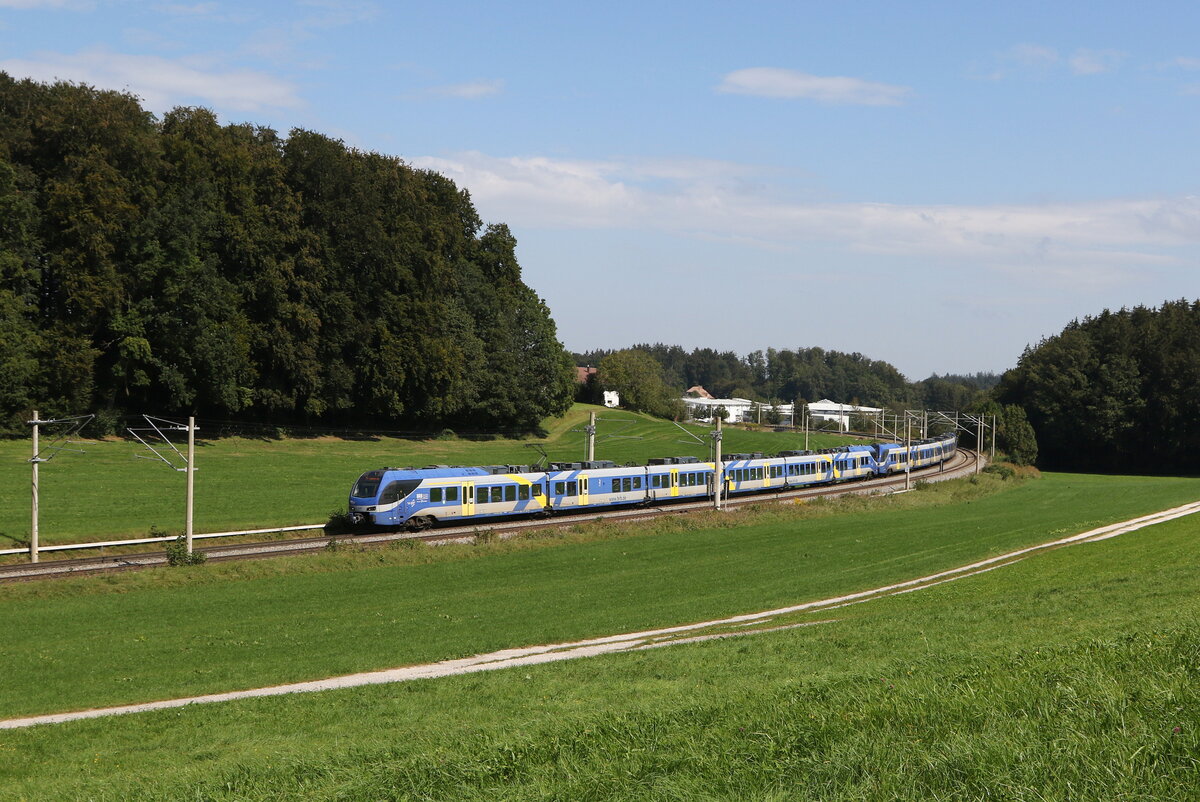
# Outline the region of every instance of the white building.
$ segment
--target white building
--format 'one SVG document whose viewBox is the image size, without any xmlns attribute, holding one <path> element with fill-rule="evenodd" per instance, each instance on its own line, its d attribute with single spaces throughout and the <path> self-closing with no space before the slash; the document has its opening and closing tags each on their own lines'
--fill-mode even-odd
<svg viewBox="0 0 1200 802">
<path fill-rule="evenodd" d="M 820 401 L 808 404 L 809 415 L 813 418 L 818 420 L 838 422 L 841 431 L 849 431 L 851 415 L 873 416 L 884 411 L 880 408 L 834 402 L 828 399 L 824 399 Z"/>
<path fill-rule="evenodd" d="M 710 421 L 717 407 L 724 408 L 727 413 L 726 422 L 731 423 L 747 422 L 759 423 L 772 407 L 767 404 L 758 404 L 748 399 L 734 398 L 686 397 L 682 399 L 692 419 Z M 837 423 L 842 431 L 849 431 L 852 415 L 874 416 L 883 409 L 836 402 L 824 399 L 807 405 L 808 413 L 812 419 Z M 793 425 L 794 404 L 781 404 L 774 407 L 783 425 Z"/>
<path fill-rule="evenodd" d="M 609 391 L 603 391 L 603 406 L 610 408 L 614 408 L 618 407 L 620 403 L 618 391 Z"/>
<path fill-rule="evenodd" d="M 687 408 L 690 416 L 697 420 L 711 420 L 715 411 L 719 408 L 723 408 L 727 414 L 725 421 L 729 423 L 747 422 L 752 423 L 764 422 L 760 419 L 772 408 L 769 404 L 759 404 L 748 399 L 738 398 L 685 397 L 681 400 Z M 774 406 L 785 426 L 791 423 L 793 412 L 793 404 Z"/>
</svg>

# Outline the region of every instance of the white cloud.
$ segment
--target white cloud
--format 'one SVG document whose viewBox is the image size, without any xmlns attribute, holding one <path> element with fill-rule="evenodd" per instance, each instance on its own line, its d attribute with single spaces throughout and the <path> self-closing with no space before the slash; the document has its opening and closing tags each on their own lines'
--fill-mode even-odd
<svg viewBox="0 0 1200 802">
<path fill-rule="evenodd" d="M 1173 63 L 1174 65 L 1186 70 L 1200 70 L 1200 58 L 1188 57 L 1180 57 L 1175 59 Z"/>
<path fill-rule="evenodd" d="M 727 74 L 716 88 L 717 92 L 789 99 L 803 98 L 831 104 L 845 104 L 879 106 L 901 105 L 912 90 L 908 87 L 866 81 L 852 77 L 817 76 L 782 68 L 758 67 L 738 70 Z"/>
<path fill-rule="evenodd" d="M 432 87 L 426 90 L 427 94 L 467 99 L 475 99 L 498 94 L 502 92 L 504 87 L 504 80 L 493 80 L 462 83 L 436 87 Z"/>
<path fill-rule="evenodd" d="M 1109 72 L 1115 69 L 1123 59 L 1125 54 L 1119 51 L 1111 50 L 1097 50 L 1079 49 L 1070 58 L 1069 63 L 1072 73 L 1076 75 L 1091 75 Z"/>
<path fill-rule="evenodd" d="M 293 85 L 272 75 L 252 70 L 219 68 L 202 58 L 172 60 L 155 56 L 121 54 L 101 49 L 93 49 L 74 54 L 41 53 L 30 59 L 0 59 L 0 68 L 16 77 L 27 77 L 42 81 L 62 80 L 89 84 L 102 88 L 128 91 L 142 98 L 145 106 L 153 111 L 162 112 L 176 105 L 201 104 L 237 111 L 257 111 L 265 108 L 296 107 L 303 105 Z"/>
<path fill-rule="evenodd" d="M 720 162 L 665 162 L 575 161 L 544 158 L 495 158 L 474 151 L 449 158 L 416 158 L 413 164 L 444 173 L 469 190 L 484 216 L 531 228 L 655 230 L 681 236 L 742 241 L 775 250 L 826 244 L 846 251 L 941 260 L 951 264 L 990 265 L 1043 265 L 1062 272 L 1103 264 L 1129 279 L 1134 265 L 1177 264 L 1176 249 L 1194 250 L 1200 243 L 1200 197 L 1153 200 L 1118 200 L 1077 203 L 1006 205 L 907 205 L 876 203 L 797 203 L 771 199 L 760 186 L 764 170 Z"/>
<path fill-rule="evenodd" d="M 1005 59 L 1027 68 L 1047 67 L 1056 64 L 1059 60 L 1059 53 L 1053 48 L 1032 44 L 1018 44 L 1010 49 L 1006 55 Z"/>
</svg>

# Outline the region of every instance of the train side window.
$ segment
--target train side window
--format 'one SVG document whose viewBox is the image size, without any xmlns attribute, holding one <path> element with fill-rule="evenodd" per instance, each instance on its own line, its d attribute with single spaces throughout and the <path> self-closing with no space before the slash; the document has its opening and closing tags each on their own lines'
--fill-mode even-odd
<svg viewBox="0 0 1200 802">
<path fill-rule="evenodd" d="M 518 499 L 522 501 L 529 500 L 530 496 L 530 487 L 527 485 L 520 485 L 518 488 Z"/>
<path fill-rule="evenodd" d="M 565 482 L 555 482 L 554 487 L 555 496 L 556 495 L 560 496 L 565 494 Z"/>
<path fill-rule="evenodd" d="M 445 500 L 448 502 L 458 502 L 458 487 L 452 487 L 446 488 L 445 495 Z"/>
<path fill-rule="evenodd" d="M 567 484 L 567 496 L 577 496 L 577 482 L 573 481 L 569 481 Z"/>
<path fill-rule="evenodd" d="M 505 492 L 505 501 L 516 501 L 516 493 L 517 489 L 515 485 L 509 485 L 504 488 Z"/>
<path fill-rule="evenodd" d="M 628 492 L 632 491 L 632 478 L 628 477 L 622 478 L 622 488 L 624 492 Z"/>
<path fill-rule="evenodd" d="M 632 489 L 636 491 L 642 489 L 642 477 L 633 477 L 632 482 Z"/>
<path fill-rule="evenodd" d="M 501 486 L 496 486 L 492 488 L 491 500 L 495 503 L 503 501 L 505 488 Z"/>
<path fill-rule="evenodd" d="M 441 503 L 443 499 L 443 488 L 431 488 L 430 493 L 430 503 Z"/>
<path fill-rule="evenodd" d="M 537 497 L 542 497 L 543 495 L 542 485 L 538 484 L 533 486 L 532 496 Z"/>
</svg>

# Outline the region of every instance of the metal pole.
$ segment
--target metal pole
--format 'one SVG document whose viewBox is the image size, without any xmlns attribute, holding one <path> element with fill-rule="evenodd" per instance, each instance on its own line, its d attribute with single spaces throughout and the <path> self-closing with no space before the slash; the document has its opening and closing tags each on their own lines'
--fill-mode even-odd
<svg viewBox="0 0 1200 802">
<path fill-rule="evenodd" d="M 810 418 L 808 409 L 806 405 L 804 412 L 804 431 L 805 439 L 804 450 L 809 450 L 809 428 Z"/>
<path fill-rule="evenodd" d="M 992 426 L 991 449 L 990 455 L 992 460 L 995 461 L 996 443 L 996 437 L 997 419 L 994 414 L 992 417 Z"/>
<path fill-rule="evenodd" d="M 713 436 L 715 449 L 714 460 L 714 481 L 715 485 L 714 506 L 716 510 L 721 510 L 721 500 L 724 481 L 722 455 L 722 420 L 719 416 L 715 416 L 715 429 Z"/>
<path fill-rule="evenodd" d="M 188 456 L 186 472 L 186 526 L 185 530 L 186 550 L 188 555 L 193 554 L 193 509 L 194 489 L 195 426 L 194 417 L 188 417 Z"/>
<path fill-rule="evenodd" d="M 33 410 L 32 431 L 32 506 L 31 510 L 32 516 L 30 547 L 30 561 L 36 564 L 39 560 L 38 550 L 39 546 L 39 461 L 38 457 L 39 447 L 39 415 L 37 409 Z"/>
<path fill-rule="evenodd" d="M 906 410 L 905 415 L 905 446 L 906 450 L 905 467 L 905 490 L 911 490 L 911 465 L 912 459 L 909 420 L 909 414 Z"/>
<path fill-rule="evenodd" d="M 595 411 L 589 412 L 589 423 L 585 429 L 586 437 L 586 460 L 590 462 L 594 460 L 595 448 L 596 420 Z"/>
<path fill-rule="evenodd" d="M 983 447 L 982 435 L 983 417 L 981 414 L 977 420 L 977 456 L 975 473 L 978 474 L 980 471 L 980 463 L 982 459 Z"/>
</svg>

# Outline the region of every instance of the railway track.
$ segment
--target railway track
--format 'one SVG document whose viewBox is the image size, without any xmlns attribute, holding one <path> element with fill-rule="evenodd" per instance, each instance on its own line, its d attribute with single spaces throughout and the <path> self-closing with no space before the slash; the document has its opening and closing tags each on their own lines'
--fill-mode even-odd
<svg viewBox="0 0 1200 802">
<path fill-rule="evenodd" d="M 216 546 L 200 549 L 211 562 L 267 558 L 277 556 L 322 552 L 334 542 L 351 546 L 373 546 L 398 541 L 420 541 L 431 544 L 474 543 L 481 536 L 500 539 L 512 538 L 531 531 L 558 528 L 587 520 L 630 521 L 645 520 L 666 515 L 679 515 L 712 508 L 712 500 L 704 500 L 573 514 L 533 520 L 505 520 L 492 525 L 450 526 L 418 533 L 403 531 L 334 535 Z M 33 564 L 0 565 L 0 582 L 27 581 L 75 575 L 91 575 L 144 569 L 165 565 L 168 561 L 164 551 L 45 561 Z M 815 498 L 847 495 L 902 492 L 906 482 L 905 474 L 901 473 L 886 477 L 857 482 L 792 490 L 767 491 L 724 500 L 724 507 L 731 508 L 766 502 L 795 502 Z M 961 477 L 976 472 L 982 456 L 959 448 L 948 464 L 911 471 L 910 481 L 941 481 Z"/>
</svg>

